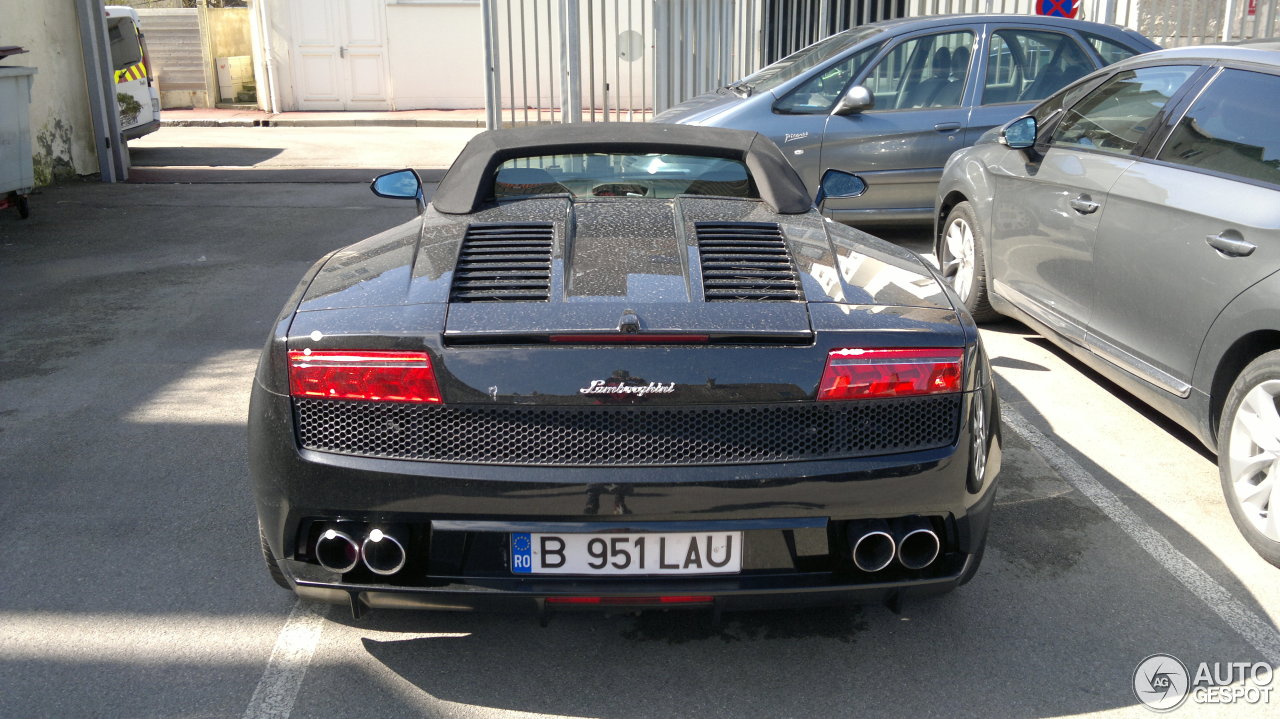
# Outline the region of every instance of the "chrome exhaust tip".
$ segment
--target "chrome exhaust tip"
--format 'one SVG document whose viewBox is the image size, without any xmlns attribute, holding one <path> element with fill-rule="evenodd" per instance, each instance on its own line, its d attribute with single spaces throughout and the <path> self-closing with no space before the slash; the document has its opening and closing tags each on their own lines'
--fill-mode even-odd
<svg viewBox="0 0 1280 719">
<path fill-rule="evenodd" d="M 406 562 L 406 553 L 402 544 L 392 536 L 379 529 L 372 529 L 360 547 L 360 556 L 367 568 L 376 574 L 384 576 L 394 574 L 402 569 Z"/>
<path fill-rule="evenodd" d="M 345 573 L 354 569 L 360 561 L 360 548 L 352 537 L 345 533 L 336 529 L 331 528 L 324 531 L 314 545 L 314 556 L 321 566 L 328 570 L 340 573 Z"/>
<path fill-rule="evenodd" d="M 926 519 L 917 516 L 905 518 L 897 523 L 898 559 L 903 567 L 914 570 L 922 569 L 930 565 L 940 554 L 940 539 Z"/>
<path fill-rule="evenodd" d="M 882 571 L 892 562 L 896 551 L 896 544 L 887 524 L 882 519 L 851 523 L 849 530 L 849 537 L 853 562 L 859 570 L 870 573 Z"/>
</svg>

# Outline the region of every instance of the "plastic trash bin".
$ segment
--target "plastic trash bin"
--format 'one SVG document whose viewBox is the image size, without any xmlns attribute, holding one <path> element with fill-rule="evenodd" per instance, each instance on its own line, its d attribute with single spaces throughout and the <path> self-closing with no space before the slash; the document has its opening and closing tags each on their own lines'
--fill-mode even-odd
<svg viewBox="0 0 1280 719">
<path fill-rule="evenodd" d="M 25 218 L 29 215 L 28 194 L 34 185 L 33 158 L 29 117 L 30 89 L 37 69 L 32 67 L 12 66 L 0 66 L 0 208 L 16 205 L 21 217 Z"/>
</svg>

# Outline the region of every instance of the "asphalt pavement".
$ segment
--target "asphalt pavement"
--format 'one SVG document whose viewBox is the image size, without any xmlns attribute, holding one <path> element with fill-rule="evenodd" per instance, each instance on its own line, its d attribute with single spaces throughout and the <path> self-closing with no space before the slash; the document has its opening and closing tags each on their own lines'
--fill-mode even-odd
<svg viewBox="0 0 1280 719">
<path fill-rule="evenodd" d="M 900 614 L 878 606 L 728 615 L 719 627 L 704 612 L 556 615 L 545 629 L 528 616 L 375 611 L 356 621 L 340 608 L 300 603 L 270 582 L 259 554 L 246 462 L 244 421 L 256 356 L 280 307 L 305 269 L 322 254 L 413 217 L 413 204 L 374 198 L 365 185 L 374 171 L 408 166 L 439 175 L 471 130 L 459 128 L 167 128 L 131 144 L 135 183 L 72 183 L 43 189 L 31 197 L 31 219 L 0 211 L 0 503 L 6 510 L 0 541 L 0 716 L 207 717 L 459 716 L 762 717 L 793 716 L 1150 716 L 1133 693 L 1135 668 L 1151 654 L 1168 653 L 1194 670 L 1202 662 L 1280 663 L 1280 574 L 1249 551 L 1223 507 L 1212 458 L 1171 425 L 1012 321 L 983 330 L 1004 402 L 1005 460 L 987 555 L 977 578 L 951 595 L 905 605 Z M 1194 716 L 1276 716 L 1280 697 L 1266 703 L 1186 704 L 1176 712 Z M 894 235 L 917 250 L 928 246 L 923 229 Z"/>
</svg>

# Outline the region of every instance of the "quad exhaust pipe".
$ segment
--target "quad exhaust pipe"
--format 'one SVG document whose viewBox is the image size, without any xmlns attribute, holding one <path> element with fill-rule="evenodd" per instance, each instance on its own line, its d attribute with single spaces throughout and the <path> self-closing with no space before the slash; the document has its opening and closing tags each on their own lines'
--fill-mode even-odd
<svg viewBox="0 0 1280 719">
<path fill-rule="evenodd" d="M 895 535 L 898 539 L 898 561 L 905 568 L 914 570 L 923 569 L 936 559 L 940 551 L 940 540 L 928 521 L 918 515 L 901 519 L 895 522 Z"/>
<path fill-rule="evenodd" d="M 376 574 L 384 576 L 394 574 L 404 567 L 406 560 L 406 553 L 403 545 L 395 538 L 379 529 L 373 529 L 361 545 L 360 555 L 363 562 L 368 569 Z"/>
<path fill-rule="evenodd" d="M 373 573 L 383 576 L 395 574 L 405 566 L 407 559 L 405 548 L 401 541 L 380 529 L 373 529 L 360 541 L 338 528 L 330 527 L 324 531 L 316 541 L 314 548 L 314 558 L 324 568 L 337 573 L 344 573 L 354 570 L 361 562 Z"/>
<path fill-rule="evenodd" d="M 872 573 L 885 569 L 892 562 L 896 552 L 896 542 L 887 523 L 883 520 L 866 520 L 850 524 L 849 534 L 852 550 L 852 556 L 855 566 L 862 571 Z"/>
<path fill-rule="evenodd" d="M 360 559 L 360 547 L 352 537 L 346 533 L 333 528 L 329 528 L 321 534 L 315 545 L 314 556 L 321 566 L 331 571 L 343 573 L 353 570 L 357 565 Z"/>
<path fill-rule="evenodd" d="M 886 569 L 896 559 L 902 567 L 912 570 L 922 569 L 933 563 L 940 554 L 941 545 L 940 540 L 929 521 L 920 516 L 912 516 L 887 522 L 883 520 L 862 520 L 851 522 L 847 533 L 853 562 L 858 569 L 864 572 L 873 573 Z"/>
</svg>

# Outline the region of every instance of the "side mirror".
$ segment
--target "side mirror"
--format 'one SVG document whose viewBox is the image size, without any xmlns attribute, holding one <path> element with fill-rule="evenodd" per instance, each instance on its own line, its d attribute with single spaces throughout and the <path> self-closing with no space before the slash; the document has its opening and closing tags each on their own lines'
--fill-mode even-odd
<svg viewBox="0 0 1280 719">
<path fill-rule="evenodd" d="M 874 108 L 875 104 L 874 94 L 867 88 L 861 85 L 855 85 L 849 89 L 836 105 L 833 114 L 838 115 L 844 115 L 857 114 Z"/>
<path fill-rule="evenodd" d="M 380 197 L 395 199 L 415 199 L 422 191 L 422 183 L 415 170 L 406 169 L 388 173 L 378 176 L 372 181 L 370 186 L 373 193 Z"/>
<path fill-rule="evenodd" d="M 1037 123 L 1034 116 L 1024 116 L 1009 123 L 999 132 L 998 141 L 1014 149 L 1024 150 L 1033 147 L 1036 141 L 1037 133 Z"/>
<path fill-rule="evenodd" d="M 867 185 L 863 179 L 852 173 L 835 169 L 829 169 L 823 174 L 815 201 L 815 206 L 821 206 L 825 199 L 832 198 L 855 198 L 865 193 Z"/>
</svg>

